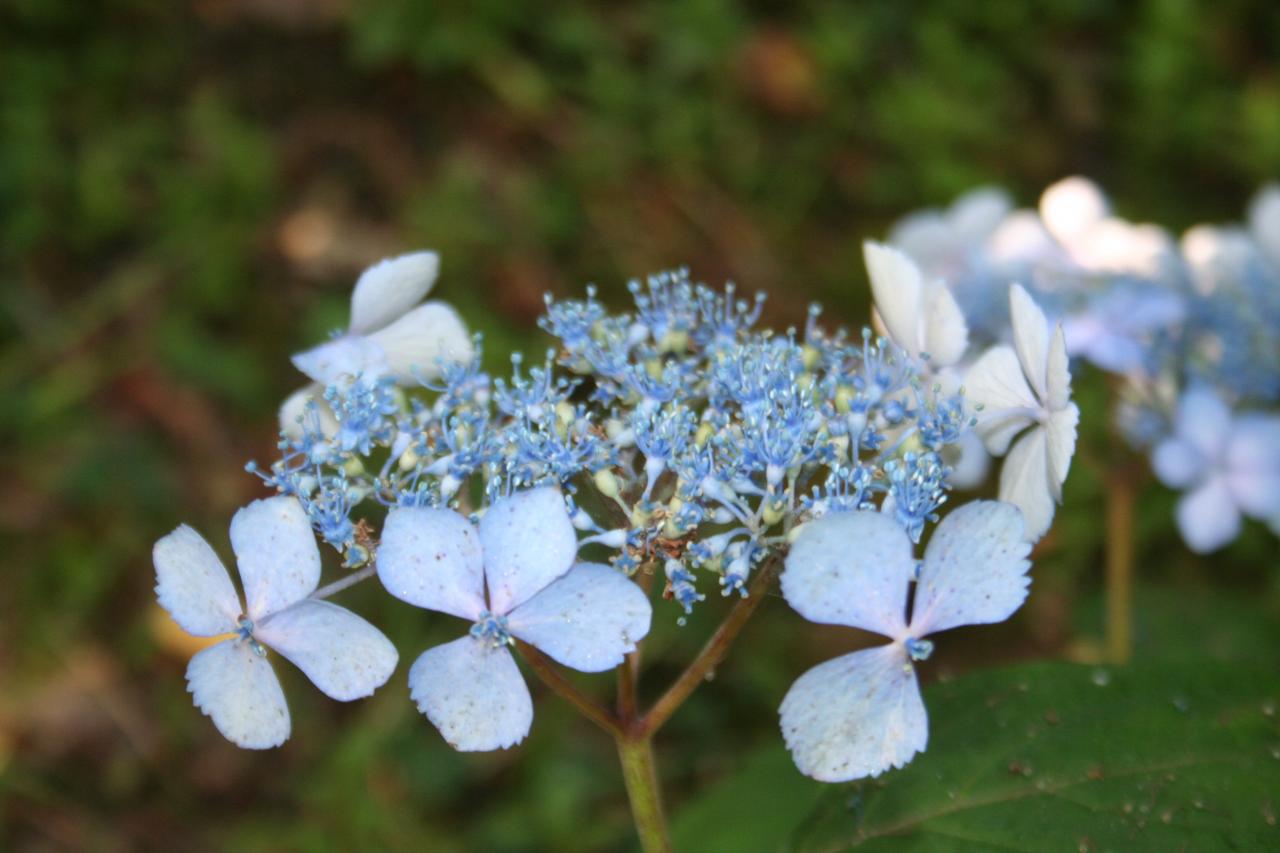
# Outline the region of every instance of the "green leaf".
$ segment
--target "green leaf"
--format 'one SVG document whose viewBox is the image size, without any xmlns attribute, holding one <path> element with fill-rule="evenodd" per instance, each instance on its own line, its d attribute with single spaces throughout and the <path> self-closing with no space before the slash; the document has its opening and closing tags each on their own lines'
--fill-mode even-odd
<svg viewBox="0 0 1280 853">
<path fill-rule="evenodd" d="M 1100 668 L 1061 663 L 1041 663 L 981 673 L 925 690 L 931 723 L 930 749 L 907 767 L 873 780 L 825 788 L 815 796 L 815 783 L 799 776 L 777 744 L 750 758 L 743 771 L 680 813 L 675 832 L 683 849 L 785 849 L 834 853 L 847 850 L 989 850 L 1280 849 L 1280 719 L 1276 718 L 1280 686 L 1273 667 L 1262 664 L 1226 665 L 1184 661 L 1140 668 Z"/>
</svg>

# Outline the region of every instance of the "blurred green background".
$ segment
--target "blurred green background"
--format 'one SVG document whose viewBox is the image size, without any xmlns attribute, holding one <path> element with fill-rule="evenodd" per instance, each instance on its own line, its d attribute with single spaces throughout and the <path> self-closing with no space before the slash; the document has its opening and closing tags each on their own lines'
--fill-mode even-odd
<svg viewBox="0 0 1280 853">
<path fill-rule="evenodd" d="M 978 183 L 1001 183 L 1028 205 L 1051 180 L 1080 171 L 1102 182 L 1127 217 L 1170 225 L 1237 219 L 1256 185 L 1280 172 L 1280 5 L 1239 0 L 986 4 L 952 0 L 870 3 L 685 1 L 533 7 L 501 0 L 438 3 L 277 0 L 5 0 L 0 6 L 0 447 L 4 582 L 0 584 L 0 848 L 17 850 L 256 849 L 627 850 L 630 826 L 609 740 L 538 690 L 533 736 L 512 754 L 456 756 L 408 703 L 403 668 L 373 700 L 345 707 L 324 699 L 290 667 L 279 666 L 295 721 L 292 741 L 267 755 L 236 751 L 192 708 L 181 677 L 188 653 L 153 605 L 150 544 L 181 521 L 192 523 L 225 555 L 231 512 L 261 492 L 242 462 L 272 459 L 277 404 L 302 382 L 287 357 L 343 323 L 354 275 L 381 256 L 429 246 L 443 255 L 439 294 L 486 334 L 492 367 L 514 348 L 543 348 L 534 326 L 544 291 L 570 296 L 592 281 L 618 307 L 626 278 L 685 263 L 698 279 L 769 292 L 768 322 L 799 323 L 813 298 L 836 320 L 861 326 L 868 310 L 860 243 L 912 208 L 941 204 Z M 1174 496 L 1149 486 L 1140 497 L 1137 657 L 1276 667 L 1277 543 L 1257 528 L 1213 559 L 1195 559 L 1182 548 L 1170 520 Z M 1096 472 L 1123 461 L 1107 434 L 1105 383 L 1083 376 L 1084 441 L 1055 535 L 1041 548 L 1030 605 L 1009 625 L 950 636 L 924 671 L 925 680 L 1018 660 L 1088 656 L 1101 633 L 1102 486 Z M 659 749 L 675 814 L 737 769 L 748 747 L 777 744 L 775 708 L 791 679 L 856 639 L 807 627 L 779 601 L 769 601 L 729 662 L 662 733 Z M 431 641 L 456 631 L 365 586 L 343 598 L 390 633 L 406 663 Z M 700 644 L 723 605 L 717 599 L 683 629 L 661 608 L 643 688 L 651 698 Z M 707 830 L 720 841 L 737 837 L 729 820 Z"/>
</svg>

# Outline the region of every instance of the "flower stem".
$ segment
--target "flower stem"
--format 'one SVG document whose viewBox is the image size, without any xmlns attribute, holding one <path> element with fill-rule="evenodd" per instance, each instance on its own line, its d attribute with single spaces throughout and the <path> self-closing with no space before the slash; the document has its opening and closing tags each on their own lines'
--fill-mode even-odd
<svg viewBox="0 0 1280 853">
<path fill-rule="evenodd" d="M 527 663 L 544 684 L 571 704 L 581 713 L 617 739 L 624 737 L 624 728 L 615 714 L 577 689 L 556 667 L 553 662 L 537 649 L 522 641 L 516 640 L 516 646 Z"/>
<path fill-rule="evenodd" d="M 311 599 L 325 599 L 362 581 L 374 575 L 377 567 L 371 564 L 323 587 L 318 589 L 310 595 Z"/>
<path fill-rule="evenodd" d="M 737 636 L 763 600 L 781 564 L 781 558 L 774 553 L 760 566 L 750 584 L 747 596 L 738 600 L 724 620 L 688 667 L 654 705 L 638 722 L 638 731 L 644 737 L 651 737 L 688 698 L 724 658 Z"/>
<path fill-rule="evenodd" d="M 652 742 L 654 734 L 724 658 L 735 639 L 764 598 L 781 564 L 781 559 L 774 554 L 760 566 L 752 580 L 746 597 L 738 600 L 718 628 L 686 670 L 645 715 L 638 715 L 636 698 L 640 651 L 638 647 L 619 667 L 617 712 L 612 711 L 582 693 L 564 677 L 552 661 L 534 647 L 517 640 L 516 646 L 530 667 L 546 685 L 614 737 L 638 838 L 645 853 L 669 853 L 671 847 Z"/>
<path fill-rule="evenodd" d="M 1113 663 L 1122 664 L 1130 659 L 1132 640 L 1132 591 L 1133 583 L 1135 486 L 1131 471 L 1123 466 L 1115 469 L 1108 477 L 1106 517 L 1107 538 L 1106 551 L 1107 628 L 1106 633 L 1107 656 Z"/>
<path fill-rule="evenodd" d="M 639 737 L 623 734 L 616 739 L 623 774 L 637 834 L 645 853 L 668 853 L 672 849 L 663 808 L 651 736 L 646 734 Z"/>
</svg>

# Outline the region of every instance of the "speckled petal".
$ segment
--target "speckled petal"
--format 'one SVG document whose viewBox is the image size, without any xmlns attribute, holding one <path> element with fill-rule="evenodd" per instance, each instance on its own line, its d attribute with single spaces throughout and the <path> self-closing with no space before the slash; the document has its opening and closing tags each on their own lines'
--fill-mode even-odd
<svg viewBox="0 0 1280 853">
<path fill-rule="evenodd" d="M 420 507 L 406 507 L 391 510 L 387 516 L 376 558 L 378 577 L 391 594 L 411 604 L 475 621 L 485 608 L 483 563 L 478 534 L 474 526 L 459 513 L 447 509 Z"/>
<path fill-rule="evenodd" d="M 249 617 L 255 622 L 304 598 L 316 589 L 321 573 L 320 555 L 308 517 L 296 497 L 278 496 L 253 502 L 237 511 L 231 523 L 230 535 L 246 597 Z"/>
<path fill-rule="evenodd" d="M 915 754 L 924 750 L 928 739 L 927 717 L 916 678 L 903 646 L 896 644 L 860 651 L 818 665 L 801 676 L 789 690 L 780 707 L 781 726 L 784 739 L 800 772 L 823 782 L 842 782 L 879 774 L 908 763 Z"/>
<path fill-rule="evenodd" d="M 479 531 L 491 609 L 497 613 L 508 613 L 572 568 L 577 549 L 577 539 L 561 493 L 555 488 L 543 487 L 516 493 L 495 502 L 480 519 Z"/>
<path fill-rule="evenodd" d="M 538 648 L 563 665 L 585 672 L 600 672 L 616 667 L 649 631 L 652 611 L 650 602 L 640 587 L 617 570 L 607 565 L 581 563 L 510 613 L 509 620 L 510 633 Z"/>
<path fill-rule="evenodd" d="M 157 583 L 155 589 L 159 603 L 185 631 L 196 636 L 214 636 L 234 631 L 241 607 L 237 593 L 225 568 L 209 544 L 191 527 L 182 525 L 155 543 L 153 555 Z"/>
<path fill-rule="evenodd" d="M 810 621 L 851 626 L 893 637 L 898 637 L 905 625 L 906 598 L 915 566 L 912 543 L 903 529 L 887 515 L 871 510 L 831 513 L 804 525 L 787 555 L 781 581 L 783 595 L 791 606 Z"/>
<path fill-rule="evenodd" d="M 414 662 L 409 674 L 411 697 L 449 744 L 459 751 L 487 751 L 509 747 L 522 741 L 530 728 L 533 713 L 530 693 L 507 647 L 494 647 L 485 641 L 469 635 L 458 640 L 427 650 Z"/>
<path fill-rule="evenodd" d="M 290 717 L 280 684 L 269 662 L 255 652 L 249 642 L 236 638 L 224 641 L 201 651 L 193 657 L 188 666 L 186 678 L 196 706 L 211 718 L 219 732 L 231 742 L 246 749 L 265 749 L 278 746 L 288 739 L 290 732 Z"/>
<path fill-rule="evenodd" d="M 1017 507 L 997 501 L 973 501 L 960 506 L 945 517 L 933 533 L 920 568 L 910 634 L 919 637 L 961 625 L 1003 622 L 1020 607 L 1027 595 L 1030 545 L 1023 536 L 1023 519 Z"/>
</svg>

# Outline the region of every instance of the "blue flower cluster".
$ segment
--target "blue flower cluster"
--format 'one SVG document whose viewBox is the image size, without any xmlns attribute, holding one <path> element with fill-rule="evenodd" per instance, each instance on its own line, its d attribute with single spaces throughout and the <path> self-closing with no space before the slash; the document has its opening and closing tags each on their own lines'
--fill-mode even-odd
<svg viewBox="0 0 1280 853">
<path fill-rule="evenodd" d="M 814 307 L 803 329 L 779 334 L 756 327 L 764 302 L 691 282 L 683 269 L 631 282 L 632 311 L 611 314 L 589 288 L 584 300 L 548 300 L 540 325 L 555 343 L 537 365 L 515 355 L 509 377 L 491 377 L 481 369 L 478 336 L 466 363 L 440 364 L 433 378 L 398 387 L 385 378 L 346 380 L 330 386 L 281 439 L 282 458 L 259 474 L 279 492 L 298 497 L 323 540 L 343 552 L 349 565 L 360 565 L 370 554 L 357 522 L 366 501 L 389 507 L 448 507 L 470 513 L 519 490 L 554 484 L 566 497 L 574 526 L 624 573 L 661 572 L 671 598 L 686 614 L 716 586 L 723 595 L 746 595 L 753 572 L 763 560 L 786 549 L 790 533 L 803 521 L 831 511 L 882 508 L 916 542 L 947 497 L 949 469 L 942 454 L 974 425 L 962 395 L 929 383 L 924 362 L 868 330 L 854 336 L 822 330 Z"/>
</svg>

